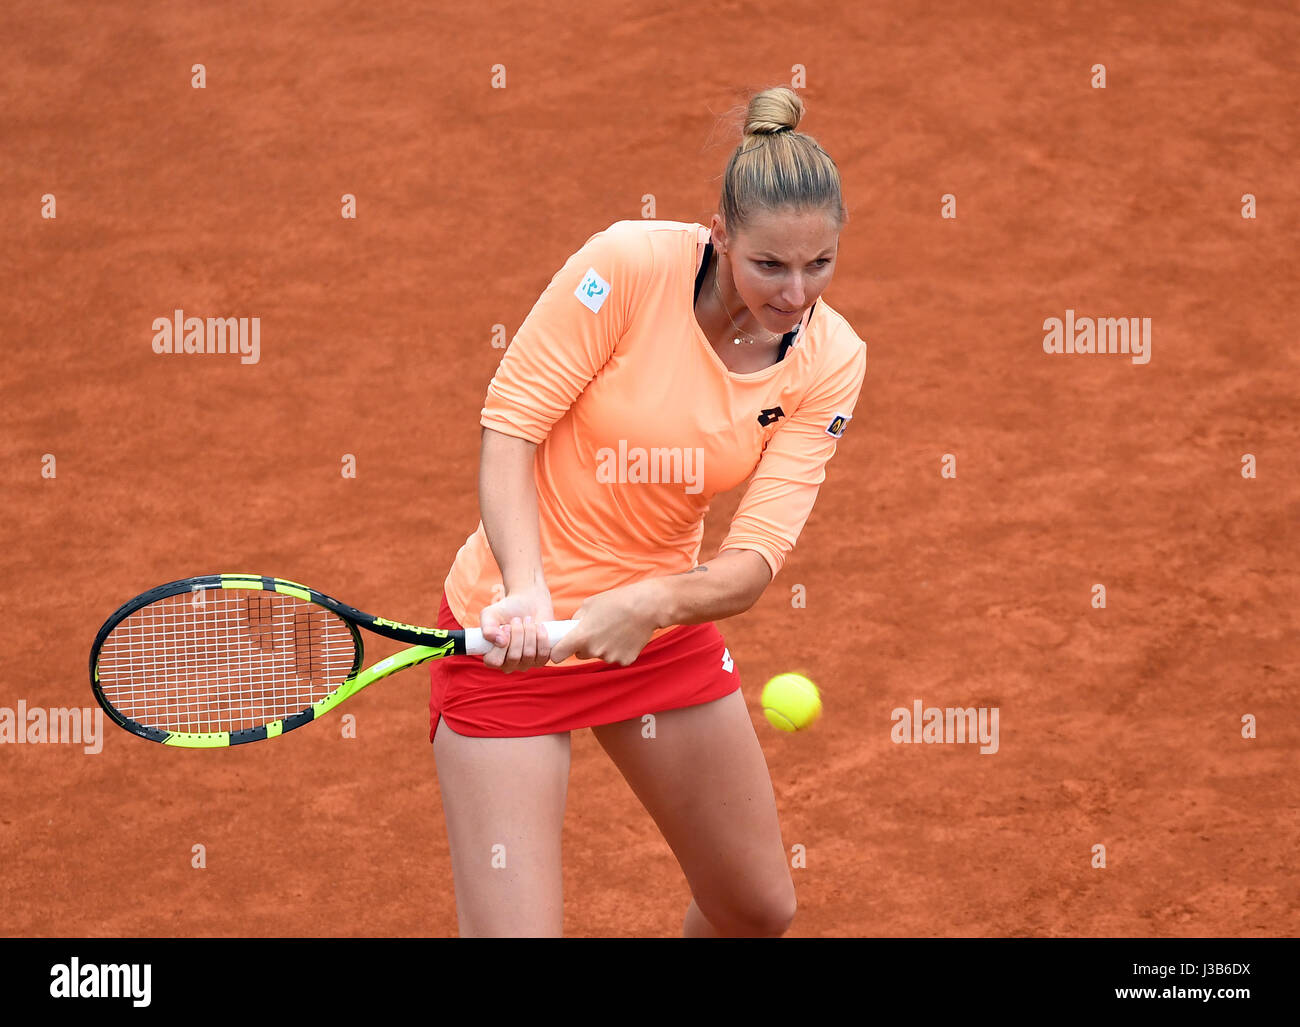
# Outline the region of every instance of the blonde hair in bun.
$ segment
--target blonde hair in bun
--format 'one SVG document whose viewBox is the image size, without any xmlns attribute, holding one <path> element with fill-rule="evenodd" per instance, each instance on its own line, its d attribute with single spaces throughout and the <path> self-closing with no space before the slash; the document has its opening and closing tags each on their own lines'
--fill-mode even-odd
<svg viewBox="0 0 1300 1027">
<path fill-rule="evenodd" d="M 745 110 L 741 143 L 732 154 L 724 171 L 719 210 L 730 232 L 741 231 L 753 215 L 761 212 L 825 210 L 841 229 L 849 216 L 842 199 L 841 180 L 836 164 L 811 136 L 796 130 L 806 112 L 802 98 L 788 85 L 765 89 L 752 95 Z"/>
</svg>

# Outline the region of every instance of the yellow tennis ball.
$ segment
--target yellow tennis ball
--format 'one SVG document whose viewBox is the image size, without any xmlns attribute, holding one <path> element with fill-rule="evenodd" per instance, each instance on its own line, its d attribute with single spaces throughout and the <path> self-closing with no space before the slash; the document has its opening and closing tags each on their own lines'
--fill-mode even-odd
<svg viewBox="0 0 1300 1027">
<path fill-rule="evenodd" d="M 822 706 L 819 691 L 812 681 L 798 673 L 784 673 L 773 677 L 764 686 L 761 696 L 761 703 L 765 716 L 772 726 L 782 731 L 791 732 L 806 729 L 821 715 Z"/>
</svg>

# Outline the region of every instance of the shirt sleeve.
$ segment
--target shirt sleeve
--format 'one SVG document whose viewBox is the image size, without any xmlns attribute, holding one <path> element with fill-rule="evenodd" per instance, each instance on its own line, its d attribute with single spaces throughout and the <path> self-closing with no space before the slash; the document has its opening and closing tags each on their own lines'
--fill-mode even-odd
<svg viewBox="0 0 1300 1027">
<path fill-rule="evenodd" d="M 807 521 L 825 477 L 825 466 L 836 450 L 838 438 L 854 411 L 865 375 L 866 345 L 853 335 L 856 347 L 831 373 L 813 387 L 787 422 L 770 437 L 719 551 L 730 549 L 755 549 L 767 562 L 774 577 L 779 573 Z"/>
<path fill-rule="evenodd" d="M 511 436 L 540 444 L 610 357 L 631 319 L 653 273 L 653 249 L 647 232 L 635 221 L 620 221 L 595 234 L 554 275 L 513 338 L 490 383 L 481 416 L 481 425 Z"/>
</svg>

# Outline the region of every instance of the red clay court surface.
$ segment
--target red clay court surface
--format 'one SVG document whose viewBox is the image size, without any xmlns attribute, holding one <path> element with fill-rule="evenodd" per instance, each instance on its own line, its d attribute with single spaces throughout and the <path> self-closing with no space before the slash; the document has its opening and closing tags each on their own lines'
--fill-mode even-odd
<svg viewBox="0 0 1300 1027">
<path fill-rule="evenodd" d="M 772 772 L 787 848 L 806 847 L 792 936 L 1257 936 L 1296 933 L 1298 480 L 1297 68 L 1300 20 L 1292 4 L 926 5 L 893 2 L 836 14 L 797 5 L 592 5 L 565 13 L 490 1 L 443 14 L 421 4 L 76 4 L 42 0 L 0 10 L 4 540 L 0 707 L 92 704 L 85 659 L 97 627 L 117 605 L 154 584 L 203 572 L 253 571 L 302 581 L 380 615 L 433 623 L 448 563 L 477 521 L 478 410 L 497 361 L 493 325 L 512 335 L 557 268 L 592 233 L 624 217 L 708 222 L 735 131 L 715 116 L 805 65 L 806 130 L 839 162 L 851 215 L 827 298 L 869 344 L 861 403 L 797 550 L 756 608 L 722 624 Z M 421 669 L 371 688 L 323 722 L 269 743 L 216 752 L 170 751 L 110 727 L 97 757 L 74 745 L 2 745 L 0 934 L 24 936 L 454 936 L 452 876 L 427 725 L 427 673 Z M 565 834 L 566 934 L 676 935 L 690 895 L 669 848 L 589 732 L 576 732 Z M 260 316 L 261 360 L 153 354 L 151 322 L 179 307 L 193 316 Z M 1042 322 L 1070 309 L 1080 316 L 1152 318 L 1152 358 L 1044 354 Z M 891 710 L 923 704 L 1000 709 L 1000 749 L 891 742 Z M 787 737 L 768 728 L 756 703 L 763 680 L 803 668 L 824 688 L 826 714 L 811 732 Z M 739 495 L 718 500 L 703 553 L 711 557 Z M 356 194 L 358 219 L 339 217 L 343 193 Z M 340 714 L 356 715 L 357 738 L 340 738 Z M 207 89 L 190 88 L 192 64 L 206 64 Z M 957 196 L 957 219 L 940 218 L 942 194 Z M 39 217 L 43 194 L 56 195 L 57 220 Z M 1257 196 L 1258 219 L 1240 217 L 1244 193 Z M 957 478 L 940 477 L 943 454 L 956 455 Z M 56 455 L 57 478 L 41 478 L 42 455 Z"/>
</svg>

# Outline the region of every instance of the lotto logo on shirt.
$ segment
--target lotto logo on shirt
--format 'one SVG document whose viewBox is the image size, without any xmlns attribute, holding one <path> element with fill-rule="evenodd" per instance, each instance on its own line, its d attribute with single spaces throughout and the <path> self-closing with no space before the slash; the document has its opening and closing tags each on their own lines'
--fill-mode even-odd
<svg viewBox="0 0 1300 1027">
<path fill-rule="evenodd" d="M 598 313 L 611 291 L 611 285 L 598 274 L 594 268 L 589 268 L 576 290 L 574 295 L 587 307 L 594 313 Z"/>
</svg>

